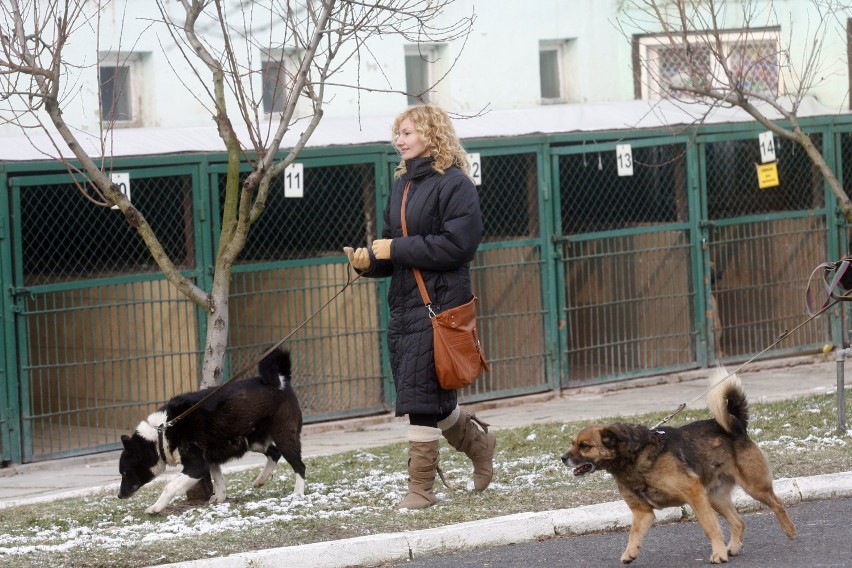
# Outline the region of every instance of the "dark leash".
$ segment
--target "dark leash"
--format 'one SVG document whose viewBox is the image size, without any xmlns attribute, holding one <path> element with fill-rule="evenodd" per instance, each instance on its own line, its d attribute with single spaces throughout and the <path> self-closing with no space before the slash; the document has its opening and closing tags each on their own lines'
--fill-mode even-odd
<svg viewBox="0 0 852 568">
<path fill-rule="evenodd" d="M 721 380 L 690 401 L 679 405 L 676 409 L 650 429 L 655 430 L 664 425 L 682 411 L 704 397 L 710 392 L 724 383 L 724 382 L 798 330 L 818 317 L 841 301 L 852 301 L 852 289 L 839 293 L 838 286 L 850 265 L 852 258 L 846 258 L 835 262 L 825 262 L 816 267 L 809 278 L 806 294 L 806 305 L 810 316 L 791 330 L 786 330 L 777 337 L 773 342 L 729 373 Z M 811 286 L 814 276 L 822 269 L 822 277 L 826 295 L 822 304 L 818 309 L 814 309 L 814 296 Z M 827 278 L 828 273 L 833 270 L 835 274 L 831 279 Z"/>
<path fill-rule="evenodd" d="M 174 425 L 199 407 L 206 401 L 217 394 L 220 390 L 229 384 L 243 377 L 255 368 L 255 366 L 267 356 L 276 350 L 329 305 L 348 288 L 362 276 L 356 273 L 354 279 L 351 264 L 349 264 L 347 274 L 347 282 L 328 300 L 288 334 L 251 361 L 238 372 L 231 376 L 231 378 L 222 383 L 185 411 L 173 419 L 165 422 L 157 427 L 162 437 L 162 431 Z"/>
</svg>

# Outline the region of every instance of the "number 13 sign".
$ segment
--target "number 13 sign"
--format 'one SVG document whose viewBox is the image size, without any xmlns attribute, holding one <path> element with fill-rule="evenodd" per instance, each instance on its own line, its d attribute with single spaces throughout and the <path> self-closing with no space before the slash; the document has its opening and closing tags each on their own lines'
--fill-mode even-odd
<svg viewBox="0 0 852 568">
<path fill-rule="evenodd" d="M 621 144 L 616 146 L 618 176 L 633 176 L 633 168 L 632 149 L 630 144 Z"/>
</svg>

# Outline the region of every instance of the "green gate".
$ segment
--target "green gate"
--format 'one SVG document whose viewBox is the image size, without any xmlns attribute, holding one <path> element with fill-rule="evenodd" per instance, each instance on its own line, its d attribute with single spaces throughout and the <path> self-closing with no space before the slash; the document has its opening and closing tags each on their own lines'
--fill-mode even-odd
<svg viewBox="0 0 852 568">
<path fill-rule="evenodd" d="M 20 457 L 20 420 L 17 376 L 14 335 L 11 331 L 11 308 L 8 304 L 9 295 L 5 292 L 12 284 L 12 264 L 8 262 L 0 262 L 0 468 Z M 10 227 L 9 200 L 2 197 L 0 201 L 0 259 L 12 259 L 11 242 L 9 235 Z M 0 165 L 0 187 L 7 187 L 8 180 L 5 169 Z"/>
<path fill-rule="evenodd" d="M 852 152 L 852 126 L 844 126 L 835 130 L 834 146 L 835 156 L 835 170 L 846 194 L 852 196 Z M 835 213 L 837 238 L 833 241 L 836 247 L 828 258 L 834 260 L 852 254 L 852 226 L 846 223 L 841 214 Z M 836 306 L 832 311 L 840 329 L 835 331 L 834 340 L 835 345 L 848 345 L 852 334 L 852 302 L 845 302 L 842 310 Z M 833 204 L 835 200 L 831 199 L 828 204 Z"/>
<path fill-rule="evenodd" d="M 492 370 L 463 391 L 462 403 L 541 392 L 556 388 L 558 372 L 555 357 L 555 331 L 549 299 L 552 295 L 552 260 L 547 242 L 550 228 L 545 212 L 550 205 L 548 195 L 539 189 L 550 182 L 546 166 L 546 146 L 539 144 L 522 145 L 516 140 L 511 144 L 469 145 L 467 149 L 480 155 L 482 179 L 479 191 L 485 235 L 473 265 L 472 278 L 474 292 L 479 298 L 477 323 Z"/>
<path fill-rule="evenodd" d="M 688 156 L 692 155 L 685 139 L 671 138 L 631 140 L 633 175 L 619 175 L 617 160 L 630 158 L 617 152 L 620 142 L 552 148 L 553 179 L 557 180 L 556 229 L 554 240 L 559 261 L 558 275 L 561 359 L 564 370 L 562 386 L 571 387 L 699 366 L 703 351 L 698 345 L 704 342 L 701 296 L 694 293 L 703 276 L 695 247 L 697 188 L 689 173 Z"/>
<path fill-rule="evenodd" d="M 755 164 L 762 163 L 756 132 L 699 137 L 702 187 L 706 202 L 702 203 L 702 239 L 706 239 L 704 263 L 709 275 L 704 293 L 716 308 L 711 327 L 714 337 L 712 348 L 716 359 L 741 361 L 762 353 L 787 331 L 797 328 L 807 317 L 804 307 L 805 292 L 810 272 L 827 258 L 837 258 L 836 242 L 829 238 L 829 220 L 834 218 L 834 211 L 826 207 L 826 185 L 816 168 L 798 145 L 775 138 L 779 185 L 762 189 L 758 188 Z M 831 318 L 820 318 L 796 330 L 767 352 L 774 357 L 815 350 L 832 341 Z M 823 133 L 816 132 L 810 135 L 817 148 L 822 147 Z"/>
<path fill-rule="evenodd" d="M 198 312 L 163 278 L 140 237 L 117 211 L 107 212 L 94 202 L 98 199 L 81 180 L 65 175 L 11 178 L 11 208 L 13 252 L 12 304 L 10 312 L 15 314 L 17 369 L 20 392 L 21 458 L 24 462 L 115 448 L 121 434 L 130 431 L 151 408 L 178 392 L 195 388 L 199 355 Z M 131 179 L 132 201 L 159 233 L 163 245 L 188 278 L 198 278 L 202 251 L 196 235 L 204 234 L 196 206 L 204 208 L 204 198 L 198 191 L 196 167 L 134 168 Z"/>
<path fill-rule="evenodd" d="M 294 384 L 307 422 L 386 412 L 390 407 L 384 361 L 386 357 L 382 311 L 384 283 L 364 278 L 356 281 L 354 285 L 332 301 L 351 275 L 342 246 L 363 246 L 377 234 L 378 188 L 386 186 L 384 148 L 380 154 L 374 151 L 351 154 L 339 151 L 321 158 L 299 157 L 304 185 L 301 197 L 286 197 L 287 184 L 294 180 L 286 173 L 272 181 L 264 214 L 254 223 L 238 264 L 234 267 L 230 303 L 232 313 L 228 353 L 231 367 L 236 372 L 271 344 L 293 333 L 284 346 L 292 351 Z M 227 171 L 224 164 L 211 168 L 211 187 L 219 188 L 213 218 L 220 219 Z M 214 226 L 214 236 L 219 236 L 219 226 Z"/>
<path fill-rule="evenodd" d="M 758 125 L 748 124 L 694 128 L 674 137 L 643 131 L 521 137 L 468 141 L 467 150 L 478 155 L 481 171 L 480 199 L 486 233 L 471 270 L 482 336 L 492 371 L 461 393 L 466 404 L 749 359 L 804 320 L 804 289 L 811 270 L 822 261 L 839 257 L 850 243 L 833 198 L 803 152 L 786 142 L 777 147 L 780 186 L 757 189 Z M 140 419 L 176 393 L 196 388 L 207 318 L 163 278 L 141 239 L 120 214 L 95 204 L 96 196 L 55 162 L 0 167 L 0 181 L 10 192 L 0 203 L 0 459 L 26 462 L 114 449 Z M 387 145 L 305 149 L 297 159 L 301 167 L 274 180 L 267 204 L 233 273 L 227 377 L 240 370 L 260 352 L 307 321 L 287 342 L 294 355 L 294 382 L 308 422 L 387 412 L 395 403 L 385 338 L 387 281 L 361 279 L 314 316 L 345 285 L 350 271 L 341 247 L 365 245 L 381 232 L 383 211 L 397 158 Z M 123 158 L 114 167 L 130 174 L 131 200 L 148 218 L 182 273 L 208 289 L 219 226 L 226 164 L 223 154 Z M 816 351 L 826 343 L 840 344 L 849 334 L 838 307 L 768 350 L 767 358 Z M 809 122 L 813 137 L 851 194 L 852 186 L 841 166 L 852 163 L 852 125 L 832 117 Z M 618 159 L 632 158 L 633 175 L 618 176 Z M 286 197 L 294 178 L 304 183 L 302 198 Z"/>
</svg>

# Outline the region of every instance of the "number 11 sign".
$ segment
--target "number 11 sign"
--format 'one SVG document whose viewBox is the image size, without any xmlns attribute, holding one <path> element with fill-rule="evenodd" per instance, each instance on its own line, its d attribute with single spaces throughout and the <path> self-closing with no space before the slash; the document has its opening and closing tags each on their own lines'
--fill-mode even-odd
<svg viewBox="0 0 852 568">
<path fill-rule="evenodd" d="M 304 168 L 302 163 L 292 163 L 284 170 L 284 194 L 286 198 L 302 198 L 304 195 Z"/>
</svg>

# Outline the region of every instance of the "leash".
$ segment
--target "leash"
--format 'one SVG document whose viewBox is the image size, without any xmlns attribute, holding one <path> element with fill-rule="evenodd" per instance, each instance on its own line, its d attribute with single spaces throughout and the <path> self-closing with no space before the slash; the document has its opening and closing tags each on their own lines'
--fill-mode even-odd
<svg viewBox="0 0 852 568">
<path fill-rule="evenodd" d="M 164 431 L 165 429 L 173 426 L 204 403 L 227 385 L 241 378 L 256 367 L 258 363 L 292 337 L 297 332 L 315 317 L 350 286 L 362 276 L 357 273 L 353 279 L 352 274 L 352 267 L 349 263 L 347 273 L 347 282 L 328 300 L 288 334 L 270 347 L 245 366 L 228 380 L 222 383 L 196 403 L 178 416 L 158 426 L 158 431 Z"/>
<path fill-rule="evenodd" d="M 705 397 L 710 392 L 721 385 L 731 377 L 795 332 L 821 315 L 826 311 L 842 301 L 852 300 L 852 289 L 838 295 L 835 291 L 839 282 L 849 266 L 852 259 L 847 258 L 836 262 L 826 262 L 819 265 L 811 274 L 806 292 L 806 305 L 810 316 L 791 330 L 786 330 L 778 336 L 778 338 L 762 350 L 740 365 L 712 387 L 708 388 L 701 394 L 688 402 L 682 403 L 672 412 L 651 428 L 651 430 L 656 430 L 667 423 L 678 414 L 699 400 Z M 830 282 L 825 279 L 825 272 L 823 275 L 827 296 L 820 309 L 814 310 L 811 289 L 811 282 L 816 272 L 821 269 L 832 269 L 836 271 L 834 278 Z"/>
</svg>

